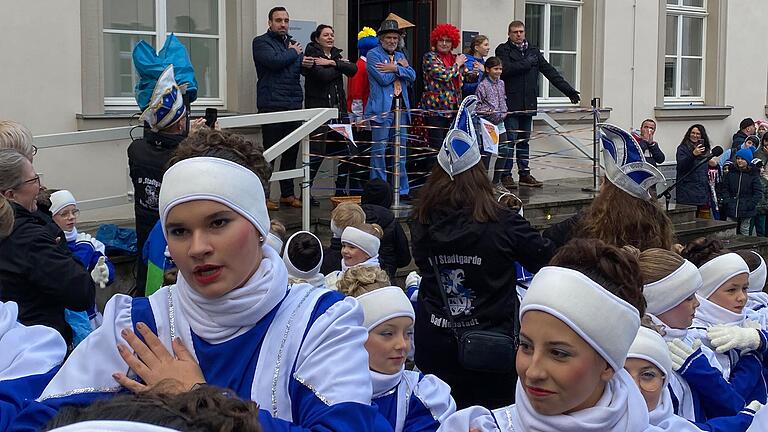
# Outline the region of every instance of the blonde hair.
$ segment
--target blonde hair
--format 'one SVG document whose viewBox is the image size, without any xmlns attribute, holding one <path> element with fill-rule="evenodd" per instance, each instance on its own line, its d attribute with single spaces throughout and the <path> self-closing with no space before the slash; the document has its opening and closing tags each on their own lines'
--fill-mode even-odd
<svg viewBox="0 0 768 432">
<path fill-rule="evenodd" d="M 643 251 L 631 246 L 624 246 L 623 249 L 636 257 L 640 266 L 640 271 L 644 285 L 656 282 L 668 276 L 682 266 L 684 262 L 684 258 L 672 251 L 660 248 L 650 248 Z"/>
<path fill-rule="evenodd" d="M 350 202 L 341 202 L 331 213 L 331 220 L 338 229 L 342 230 L 348 226 L 357 226 L 365 223 L 365 213 L 360 205 Z"/>
<path fill-rule="evenodd" d="M 0 239 L 7 237 L 12 232 L 15 219 L 14 212 L 13 208 L 8 200 L 4 196 L 0 195 Z"/>
<path fill-rule="evenodd" d="M 375 223 L 371 224 L 365 223 L 360 224 L 352 226 L 366 233 L 374 236 L 381 240 L 384 234 L 383 228 L 379 225 Z"/>
<path fill-rule="evenodd" d="M 34 153 L 32 142 L 33 142 L 32 136 L 29 130 L 23 125 L 17 122 L 9 120 L 0 120 L 0 149 L 7 148 L 15 149 L 24 155 L 27 159 L 32 160 Z"/>
<path fill-rule="evenodd" d="M 379 267 L 373 266 L 354 266 L 349 268 L 341 274 L 337 284 L 338 291 L 347 296 L 356 297 L 368 292 L 391 285 L 387 273 Z"/>
<path fill-rule="evenodd" d="M 270 219 L 270 227 L 269 232 L 273 234 L 279 238 L 282 242 L 286 242 L 287 231 L 286 227 L 282 222 L 277 219 Z"/>
</svg>

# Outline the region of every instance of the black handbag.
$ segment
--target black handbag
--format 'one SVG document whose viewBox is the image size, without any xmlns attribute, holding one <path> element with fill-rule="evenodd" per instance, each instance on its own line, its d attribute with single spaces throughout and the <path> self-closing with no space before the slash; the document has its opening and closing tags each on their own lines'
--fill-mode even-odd
<svg viewBox="0 0 768 432">
<path fill-rule="evenodd" d="M 514 326 L 514 337 L 507 334 L 491 330 L 470 330 L 459 334 L 456 323 L 454 322 L 453 317 L 438 268 L 430 256 L 429 260 L 435 274 L 437 288 L 440 293 L 443 305 L 443 309 L 458 345 L 458 360 L 460 365 L 466 369 L 479 372 L 498 373 L 511 373 L 515 371 L 515 367 L 517 327 L 517 320 Z"/>
</svg>

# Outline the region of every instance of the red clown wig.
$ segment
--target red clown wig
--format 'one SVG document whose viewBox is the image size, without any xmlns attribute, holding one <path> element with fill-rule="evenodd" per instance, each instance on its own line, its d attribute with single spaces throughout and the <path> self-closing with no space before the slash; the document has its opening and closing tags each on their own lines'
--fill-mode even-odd
<svg viewBox="0 0 768 432">
<path fill-rule="evenodd" d="M 444 38 L 449 38 L 452 42 L 452 47 L 453 49 L 457 48 L 460 44 L 460 40 L 459 29 L 452 25 L 447 23 L 436 25 L 436 27 L 432 31 L 430 35 L 430 43 L 432 47 L 437 47 L 437 41 Z"/>
</svg>

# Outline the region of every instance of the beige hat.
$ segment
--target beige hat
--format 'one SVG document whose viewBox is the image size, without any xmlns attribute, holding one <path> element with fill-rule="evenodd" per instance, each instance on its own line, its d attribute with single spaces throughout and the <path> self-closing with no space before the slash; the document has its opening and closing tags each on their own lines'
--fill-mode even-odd
<svg viewBox="0 0 768 432">
<path fill-rule="evenodd" d="M 401 31 L 408 28 L 415 27 L 415 24 L 412 23 L 408 21 L 393 13 L 390 13 L 386 18 L 386 20 L 393 20 L 397 22 L 398 23 L 398 27 Z"/>
</svg>

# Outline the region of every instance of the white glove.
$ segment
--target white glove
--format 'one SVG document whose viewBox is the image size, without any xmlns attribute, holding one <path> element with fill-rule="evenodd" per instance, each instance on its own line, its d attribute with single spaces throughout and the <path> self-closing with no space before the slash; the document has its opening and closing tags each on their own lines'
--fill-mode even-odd
<svg viewBox="0 0 768 432">
<path fill-rule="evenodd" d="M 422 278 L 417 272 L 413 271 L 412 271 L 407 275 L 406 280 L 406 287 L 408 288 L 414 286 L 418 287 L 420 284 Z"/>
<path fill-rule="evenodd" d="M 761 409 L 763 405 L 758 401 L 756 400 L 754 400 L 747 405 L 746 408 L 751 410 L 755 412 L 756 413 Z"/>
<path fill-rule="evenodd" d="M 689 346 L 680 339 L 677 338 L 667 343 L 674 371 L 678 371 L 689 357 L 701 346 L 701 341 L 698 339 L 694 340 L 693 344 Z"/>
<path fill-rule="evenodd" d="M 750 328 L 760 330 L 762 329 L 762 325 L 758 322 L 754 320 L 748 320 L 745 320 L 741 327 L 747 328 Z"/>
<path fill-rule="evenodd" d="M 710 340 L 712 345 L 716 348 L 716 352 L 721 354 L 732 349 L 738 349 L 746 352 L 755 350 L 760 347 L 761 339 L 758 330 L 753 328 L 747 328 L 732 326 L 717 325 L 707 329 L 707 335 Z"/>
<path fill-rule="evenodd" d="M 109 280 L 109 269 L 105 262 L 105 256 L 100 256 L 96 265 L 90 274 L 93 281 L 102 289 L 106 287 L 106 284 Z"/>
</svg>

